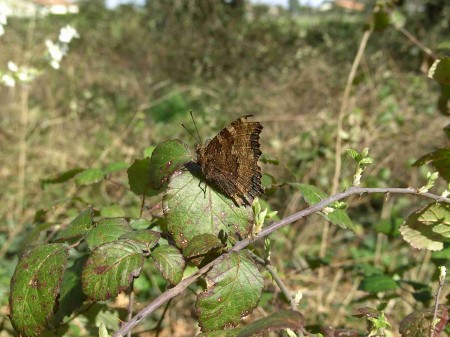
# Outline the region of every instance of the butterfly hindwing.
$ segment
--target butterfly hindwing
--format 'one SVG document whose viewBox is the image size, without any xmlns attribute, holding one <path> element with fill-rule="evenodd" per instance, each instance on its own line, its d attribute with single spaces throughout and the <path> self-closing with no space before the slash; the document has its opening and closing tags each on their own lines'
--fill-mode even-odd
<svg viewBox="0 0 450 337">
<path fill-rule="evenodd" d="M 236 204 L 240 205 L 244 204 L 251 205 L 253 199 L 263 193 L 261 185 L 261 170 L 257 163 L 261 154 L 259 140 L 260 134 L 263 127 L 259 122 L 251 122 L 247 121 L 248 116 L 243 116 L 231 123 L 221 131 L 205 146 L 198 147 L 197 151 L 198 157 L 198 161 L 207 180 L 214 184 L 218 189 L 231 198 Z"/>
</svg>

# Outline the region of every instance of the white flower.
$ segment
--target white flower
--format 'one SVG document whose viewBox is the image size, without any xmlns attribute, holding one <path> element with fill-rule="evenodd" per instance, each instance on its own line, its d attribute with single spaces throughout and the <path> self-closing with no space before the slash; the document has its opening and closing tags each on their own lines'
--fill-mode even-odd
<svg viewBox="0 0 450 337">
<path fill-rule="evenodd" d="M 5 11 L 0 6 L 0 25 L 7 25 L 7 17 Z"/>
<path fill-rule="evenodd" d="M 4 35 L 4 31 L 5 33 L 3 25 L 1 23 L 0 25 L 0 36 Z"/>
<path fill-rule="evenodd" d="M 53 69 L 58 69 L 60 68 L 60 64 L 59 62 L 55 60 L 51 60 L 50 63 L 51 67 L 55 68 Z"/>
<path fill-rule="evenodd" d="M 68 25 L 60 29 L 59 40 L 60 41 L 64 43 L 70 43 L 73 38 L 78 38 L 80 37 L 76 29 L 71 26 L 72 25 Z"/>
<path fill-rule="evenodd" d="M 64 51 L 62 49 L 59 44 L 52 43 L 54 42 L 50 40 L 46 40 L 45 43 L 48 50 L 49 56 L 50 54 L 51 59 L 58 62 L 61 61 L 64 55 Z"/>
<path fill-rule="evenodd" d="M 3 74 L 0 79 L 0 82 L 6 86 L 9 87 L 14 87 L 16 83 L 15 79 L 9 74 Z"/>
<path fill-rule="evenodd" d="M 20 81 L 24 83 L 28 83 L 35 79 L 35 78 L 38 74 L 38 72 L 36 68 L 20 67 L 17 73 L 17 77 L 19 80 Z"/>
<path fill-rule="evenodd" d="M 7 65 L 8 69 L 12 72 L 16 72 L 18 71 L 18 67 L 14 62 L 10 61 L 8 61 Z"/>
</svg>

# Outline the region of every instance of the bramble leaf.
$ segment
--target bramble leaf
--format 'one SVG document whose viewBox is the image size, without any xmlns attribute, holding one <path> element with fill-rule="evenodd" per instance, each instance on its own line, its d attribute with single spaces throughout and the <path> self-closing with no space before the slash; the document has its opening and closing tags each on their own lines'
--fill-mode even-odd
<svg viewBox="0 0 450 337">
<path fill-rule="evenodd" d="M 375 293 L 387 291 L 396 289 L 399 287 L 396 281 L 390 277 L 386 275 L 373 275 L 364 277 L 360 284 L 359 289 L 370 293 Z"/>
<path fill-rule="evenodd" d="M 210 234 L 203 234 L 194 237 L 183 251 L 184 256 L 189 259 L 196 257 L 191 261 L 197 265 L 201 263 L 206 256 L 205 255 L 211 252 L 216 251 L 223 247 L 223 244 L 217 236 Z"/>
<path fill-rule="evenodd" d="M 121 239 L 128 239 L 132 240 L 136 242 L 142 243 L 142 246 L 143 250 L 148 251 L 155 246 L 158 242 L 160 238 L 161 233 L 155 231 L 144 229 L 140 229 L 142 230 L 138 230 L 130 231 L 124 234 L 119 237 Z"/>
<path fill-rule="evenodd" d="M 10 314 L 11 321 L 16 331 L 23 335 L 32 337 L 39 336 L 42 331 L 46 326 L 48 319 L 52 316 L 58 296 L 68 256 L 68 250 L 66 246 L 59 244 L 48 244 L 37 247 L 26 254 L 22 257 L 17 266 L 11 281 L 10 305 L 11 315 Z"/>
<path fill-rule="evenodd" d="M 133 164 L 129 167 L 127 171 L 129 184 L 131 191 L 137 195 L 142 195 L 151 196 L 156 195 L 160 193 L 160 191 L 152 189 L 150 185 L 150 158 L 147 157 L 143 159 L 136 159 Z"/>
<path fill-rule="evenodd" d="M 191 154 L 188 146 L 180 140 L 175 139 L 164 142 L 157 146 L 152 153 L 150 164 L 150 186 L 155 189 L 161 188 L 175 171 L 182 165 L 188 163 L 194 159 Z"/>
<path fill-rule="evenodd" d="M 82 275 L 83 292 L 87 295 L 90 300 L 97 301 L 106 300 L 117 296 L 120 291 L 127 289 L 134 278 L 139 276 L 144 260 L 140 245 L 131 240 L 124 239 L 107 243 L 97 247 L 89 258 L 83 270 Z"/>
<path fill-rule="evenodd" d="M 152 253 L 151 256 L 155 262 L 157 267 L 160 271 L 165 279 L 169 282 L 174 285 L 178 284 L 182 280 L 183 273 L 185 266 L 185 262 L 182 255 L 175 247 L 168 245 L 158 246 Z"/>
<path fill-rule="evenodd" d="M 92 207 L 89 207 L 81 213 L 73 220 L 67 225 L 67 227 L 60 231 L 57 236 L 55 241 L 63 241 L 72 239 L 79 238 L 88 231 L 92 224 L 93 217 L 94 215 Z"/>
<path fill-rule="evenodd" d="M 90 250 L 94 250 L 97 247 L 105 243 L 110 242 L 117 240 L 120 236 L 132 230 L 125 218 L 107 218 L 101 220 L 97 222 L 96 226 L 89 231 L 85 236 L 85 240 Z"/>
<path fill-rule="evenodd" d="M 199 324 L 203 332 L 215 331 L 228 327 L 236 326 L 244 316 L 249 315 L 259 301 L 264 284 L 262 276 L 252 261 L 245 257 L 243 252 L 239 254 L 233 251 L 228 258 L 213 267 L 206 276 L 208 287 L 206 291 L 198 295 L 196 306 L 199 317 Z"/>
<path fill-rule="evenodd" d="M 443 242 L 450 237 L 450 204 L 431 203 L 417 211 L 408 216 L 408 217 L 400 227 L 399 230 L 404 240 L 411 244 L 415 248 L 433 250 L 431 251 L 440 250 L 443 248 Z"/>
<path fill-rule="evenodd" d="M 218 236 L 221 231 L 225 233 L 239 233 L 240 237 L 245 237 L 251 230 L 253 222 L 253 215 L 251 207 L 236 207 L 232 200 L 209 186 L 195 176 L 189 171 L 178 172 L 171 177 L 166 194 L 163 199 L 163 209 L 168 229 L 179 247 L 185 248 L 189 242 L 196 236 L 203 234 L 210 234 Z"/>
</svg>

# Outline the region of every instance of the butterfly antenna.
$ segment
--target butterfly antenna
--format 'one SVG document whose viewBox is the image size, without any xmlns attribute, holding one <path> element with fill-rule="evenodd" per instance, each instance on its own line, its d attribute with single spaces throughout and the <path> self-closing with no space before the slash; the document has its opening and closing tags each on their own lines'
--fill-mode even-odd
<svg viewBox="0 0 450 337">
<path fill-rule="evenodd" d="M 186 128 L 184 124 L 181 124 L 184 129 L 197 141 L 195 142 L 199 142 L 199 141 L 195 135 Z"/>
<path fill-rule="evenodd" d="M 190 115 L 195 127 L 198 137 L 200 141 L 200 145 L 202 145 L 203 144 L 201 138 L 201 137 L 198 130 L 195 120 L 193 117 L 192 110 L 190 110 Z"/>
</svg>

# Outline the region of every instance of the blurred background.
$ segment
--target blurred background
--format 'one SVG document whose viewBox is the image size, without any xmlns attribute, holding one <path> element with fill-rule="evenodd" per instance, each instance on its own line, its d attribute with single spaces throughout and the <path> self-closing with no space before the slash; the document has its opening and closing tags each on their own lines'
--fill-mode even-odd
<svg viewBox="0 0 450 337">
<path fill-rule="evenodd" d="M 231 121 L 243 115 L 251 114 L 265 126 L 262 133 L 263 171 L 274 186 L 264 198 L 280 218 L 306 207 L 299 192 L 283 183 L 300 182 L 314 185 L 330 194 L 352 185 L 355 162 L 343 154 L 341 166 L 337 166 L 336 152 L 343 153 L 348 148 L 361 149 L 368 147 L 375 162 L 365 173 L 364 186 L 394 187 L 423 186 L 428 168 L 411 168 L 411 164 L 421 156 L 448 143 L 442 129 L 449 120 L 438 108 L 439 85 L 426 77 L 432 55 L 448 55 L 450 50 L 450 7 L 447 0 L 402 0 L 385 4 L 395 22 L 369 35 L 343 112 L 341 106 L 350 71 L 366 29 L 371 23 L 376 2 L 368 0 L 304 1 L 185 0 L 128 2 L 116 0 L 0 0 L 0 73 L 3 77 L 0 92 L 1 203 L 0 210 L 0 337 L 12 335 L 7 306 L 10 279 L 24 246 L 45 238 L 45 231 L 55 225 L 66 223 L 89 203 L 109 215 L 139 217 L 140 199 L 129 191 L 126 172 L 117 172 L 107 181 L 85 187 L 69 182 L 57 184 L 60 173 L 80 168 L 100 168 L 116 162 L 132 163 L 162 141 L 178 138 L 195 148 L 195 141 L 181 126 L 181 122 L 193 128 L 189 113 L 191 109 L 203 139 L 211 138 Z M 390 275 L 397 274 L 423 284 L 424 297 L 418 300 L 412 288 L 396 289 L 388 301 L 387 313 L 399 316 L 432 300 L 433 258 L 431 253 L 414 251 L 399 239 L 397 229 L 405 215 L 419 205 L 416 199 L 372 195 L 350 200 L 349 214 L 357 228 L 356 234 L 331 228 L 318 217 L 303 220 L 273 235 L 273 262 L 292 291 L 304 291 L 302 307 L 309 325 L 359 326 L 351 315 L 358 306 L 376 306 L 379 300 L 375 295 L 362 292 L 358 287 L 362 277 L 373 270 Z M 179 298 L 174 303 L 160 336 L 194 336 L 197 330 L 192 307 Z M 162 289 L 161 280 L 149 277 L 136 286 L 139 301 L 144 304 Z M 267 294 L 255 315 L 262 317 L 281 305 L 273 294 L 276 289 L 269 281 Z M 119 299 L 98 309 L 115 325 L 119 325 L 116 310 L 127 308 Z M 69 25 L 79 33 L 68 44 L 61 40 L 60 29 Z M 80 331 L 77 336 L 89 331 L 87 322 L 79 319 L 72 321 Z M 51 52 L 51 40 L 57 44 L 62 56 Z M 150 328 L 142 329 L 142 335 L 155 336 Z M 161 199 L 147 199 L 149 209 Z M 340 184 L 332 185 L 336 176 Z"/>
</svg>

